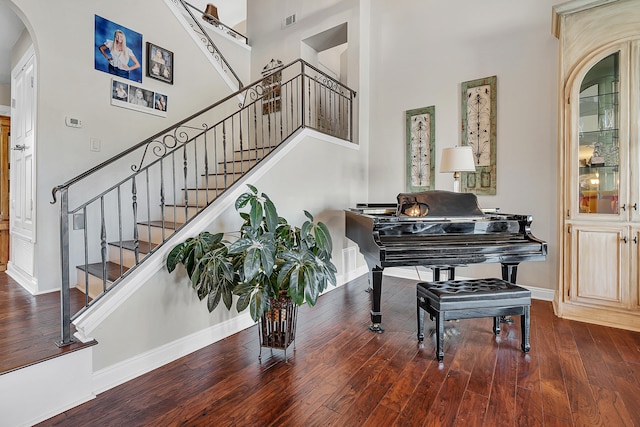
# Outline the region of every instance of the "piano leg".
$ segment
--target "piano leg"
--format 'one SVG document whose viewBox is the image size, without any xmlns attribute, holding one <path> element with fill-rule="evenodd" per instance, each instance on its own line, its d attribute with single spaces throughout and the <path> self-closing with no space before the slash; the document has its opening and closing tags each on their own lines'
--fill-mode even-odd
<svg viewBox="0 0 640 427">
<path fill-rule="evenodd" d="M 440 281 L 440 276 L 441 270 L 447 270 L 448 272 L 448 279 L 446 280 L 454 280 L 455 278 L 455 267 L 451 266 L 435 266 L 431 267 L 428 267 L 432 269 L 433 277 L 433 281 Z"/>
<path fill-rule="evenodd" d="M 371 268 L 372 294 L 372 308 L 370 313 L 371 319 L 371 324 L 368 328 L 374 332 L 380 333 L 384 332 L 381 322 L 382 317 L 381 312 L 381 299 L 382 285 L 383 269 L 378 267 Z"/>
<path fill-rule="evenodd" d="M 517 271 L 518 263 L 513 264 L 505 263 L 501 263 L 502 275 L 502 279 L 514 284 L 516 284 Z M 500 323 L 510 324 L 509 325 L 514 323 L 512 316 L 500 316 Z M 498 334 L 499 332 L 499 324 L 498 326 Z"/>
<path fill-rule="evenodd" d="M 518 263 L 513 264 L 503 263 L 501 264 L 502 268 L 502 279 L 514 284 L 516 284 L 517 271 Z"/>
<path fill-rule="evenodd" d="M 365 292 L 370 293 L 371 293 L 373 289 L 372 286 L 374 280 L 373 275 L 373 271 L 376 267 L 376 263 L 372 263 L 367 259 L 365 259 L 366 262 L 369 269 L 368 285 L 369 285 Z"/>
</svg>

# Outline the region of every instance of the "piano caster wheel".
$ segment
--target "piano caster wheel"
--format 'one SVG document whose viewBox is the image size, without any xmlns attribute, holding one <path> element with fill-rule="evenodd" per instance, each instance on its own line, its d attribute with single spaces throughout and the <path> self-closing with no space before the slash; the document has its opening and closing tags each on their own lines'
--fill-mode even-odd
<svg viewBox="0 0 640 427">
<path fill-rule="evenodd" d="M 370 331 L 378 333 L 382 333 L 384 332 L 384 328 L 378 323 L 374 323 L 370 325 L 368 327 Z"/>
<path fill-rule="evenodd" d="M 417 337 L 419 342 L 423 342 L 424 340 L 424 335 L 423 333 L 419 333 Z"/>
</svg>

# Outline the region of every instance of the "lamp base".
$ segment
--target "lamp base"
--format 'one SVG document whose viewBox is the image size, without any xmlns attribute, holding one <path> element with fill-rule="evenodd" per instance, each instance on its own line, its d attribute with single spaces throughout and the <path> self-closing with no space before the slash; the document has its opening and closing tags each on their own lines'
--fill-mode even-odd
<svg viewBox="0 0 640 427">
<path fill-rule="evenodd" d="M 454 179 L 453 192 L 459 193 L 460 192 L 461 184 L 461 173 L 459 172 L 454 172 L 453 177 Z"/>
</svg>

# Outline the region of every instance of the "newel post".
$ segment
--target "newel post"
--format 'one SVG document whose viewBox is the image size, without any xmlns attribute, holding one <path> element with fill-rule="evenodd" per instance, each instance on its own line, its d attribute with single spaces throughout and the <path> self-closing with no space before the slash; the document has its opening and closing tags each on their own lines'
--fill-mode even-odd
<svg viewBox="0 0 640 427">
<path fill-rule="evenodd" d="M 69 277 L 69 230 L 68 207 L 68 188 L 60 188 L 60 245 L 61 267 L 61 288 L 60 292 L 61 310 L 61 340 L 55 344 L 60 347 L 72 344 L 74 341 L 71 337 L 70 300 Z"/>
</svg>

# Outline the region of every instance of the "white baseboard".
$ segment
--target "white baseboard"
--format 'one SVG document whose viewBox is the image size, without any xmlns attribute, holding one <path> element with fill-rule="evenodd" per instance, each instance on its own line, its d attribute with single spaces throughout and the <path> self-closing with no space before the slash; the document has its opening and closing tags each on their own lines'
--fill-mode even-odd
<svg viewBox="0 0 640 427">
<path fill-rule="evenodd" d="M 9 261 L 7 267 L 6 274 L 16 281 L 20 285 L 32 295 L 36 295 L 44 293 L 38 291 L 38 283 L 35 277 L 31 276 L 24 272 L 11 261 Z M 57 291 L 60 289 L 54 289 L 51 291 Z"/>
</svg>

